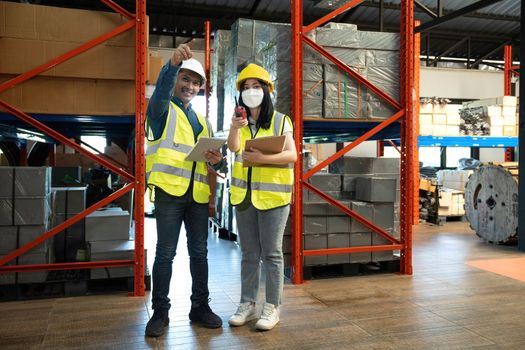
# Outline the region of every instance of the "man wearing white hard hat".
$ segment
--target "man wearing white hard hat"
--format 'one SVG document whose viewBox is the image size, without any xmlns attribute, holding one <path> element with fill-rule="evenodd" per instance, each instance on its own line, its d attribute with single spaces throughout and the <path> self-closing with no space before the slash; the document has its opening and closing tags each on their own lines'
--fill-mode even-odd
<svg viewBox="0 0 525 350">
<path fill-rule="evenodd" d="M 189 315 L 191 321 L 208 328 L 218 328 L 222 326 L 222 320 L 209 308 L 207 247 L 208 227 L 208 207 L 211 195 L 206 163 L 188 161 L 184 159 L 200 137 L 212 137 L 212 129 L 207 119 L 195 112 L 190 103 L 206 80 L 203 66 L 195 59 L 189 43 L 179 45 L 168 63 L 162 68 L 157 81 L 155 90 L 149 102 L 146 123 L 147 129 L 146 174 L 147 184 L 154 194 L 155 212 L 157 224 L 157 242 L 153 273 L 152 306 L 154 313 L 147 325 L 145 332 L 147 336 L 156 337 L 163 335 L 169 323 L 170 300 L 168 296 L 172 272 L 172 264 L 175 256 L 182 222 L 185 225 L 192 280 L 191 309 Z M 218 151 L 206 151 L 205 156 L 209 165 L 216 169 L 222 166 L 222 154 Z"/>
</svg>

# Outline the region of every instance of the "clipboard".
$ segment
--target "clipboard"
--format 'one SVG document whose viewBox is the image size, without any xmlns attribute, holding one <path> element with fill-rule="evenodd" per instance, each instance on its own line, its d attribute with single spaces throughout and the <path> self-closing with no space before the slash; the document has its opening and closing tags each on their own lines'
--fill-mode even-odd
<svg viewBox="0 0 525 350">
<path fill-rule="evenodd" d="M 265 154 L 273 154 L 282 152 L 284 148 L 286 137 L 286 135 L 282 135 L 278 136 L 270 136 L 258 138 L 254 139 L 246 140 L 245 147 L 244 149 L 248 149 L 252 147 L 259 150 Z M 243 167 L 260 166 L 265 165 L 263 164 L 252 163 L 244 160 L 243 163 Z"/>
<path fill-rule="evenodd" d="M 184 160 L 193 161 L 199 161 L 206 162 L 206 159 L 203 153 L 211 149 L 217 150 L 221 147 L 226 143 L 226 138 L 217 138 L 201 137 L 193 147 Z"/>
</svg>

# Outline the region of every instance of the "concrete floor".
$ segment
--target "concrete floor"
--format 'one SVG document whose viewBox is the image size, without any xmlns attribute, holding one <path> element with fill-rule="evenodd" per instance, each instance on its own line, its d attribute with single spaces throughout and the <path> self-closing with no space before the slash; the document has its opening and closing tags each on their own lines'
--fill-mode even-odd
<svg viewBox="0 0 525 350">
<path fill-rule="evenodd" d="M 302 285 L 286 284 L 280 324 L 270 332 L 257 332 L 253 322 L 243 327 L 228 327 L 227 320 L 236 307 L 239 297 L 240 252 L 236 244 L 211 236 L 209 242 L 210 287 L 213 309 L 224 321 L 223 329 L 211 330 L 191 325 L 188 319 L 190 290 L 188 261 L 184 240 L 179 241 L 179 253 L 174 264 L 171 297 L 173 304 L 170 314 L 171 323 L 166 334 L 158 339 L 144 338 L 144 328 L 151 314 L 150 293 L 143 297 L 129 297 L 124 293 L 90 296 L 0 303 L 0 349 L 271 349 L 525 349 L 525 282 L 468 266 L 466 262 L 472 260 L 524 257 L 515 247 L 488 245 L 477 238 L 464 222 L 452 222 L 440 227 L 422 224 L 414 229 L 413 276 L 381 274 L 353 277 L 312 280 Z M 147 219 L 146 244 L 150 252 L 148 259 L 152 261 L 155 242 L 154 219 Z"/>
</svg>

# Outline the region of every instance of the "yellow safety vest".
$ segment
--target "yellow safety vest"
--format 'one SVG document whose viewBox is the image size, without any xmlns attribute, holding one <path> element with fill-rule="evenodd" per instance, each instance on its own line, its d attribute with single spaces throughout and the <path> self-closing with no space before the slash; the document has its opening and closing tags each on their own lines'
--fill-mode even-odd
<svg viewBox="0 0 525 350">
<path fill-rule="evenodd" d="M 146 158 L 146 180 L 149 188 L 158 187 L 167 193 L 174 196 L 183 196 L 187 191 L 191 182 L 192 170 L 194 166 L 193 185 L 193 198 L 196 203 L 209 203 L 210 189 L 207 176 L 207 167 L 205 162 L 195 162 L 184 160 L 195 144 L 193 129 L 184 112 L 174 103 L 170 102 L 166 125 L 160 138 L 153 141 L 147 141 Z M 210 136 L 210 130 L 205 118 L 196 113 L 199 123 L 204 127 L 198 138 Z"/>
<path fill-rule="evenodd" d="M 293 185 L 293 163 L 282 165 L 270 165 L 251 167 L 243 167 L 242 153 L 245 146 L 246 140 L 261 137 L 282 135 L 285 121 L 287 119 L 292 126 L 289 117 L 274 111 L 270 127 L 267 129 L 259 128 L 253 138 L 249 125 L 240 129 L 240 149 L 236 152 L 232 174 L 230 198 L 232 204 L 237 205 L 243 202 L 246 196 L 248 187 L 248 181 L 250 181 L 251 195 L 251 202 L 258 210 L 266 210 L 289 204 L 291 200 L 292 189 Z M 251 180 L 247 178 L 251 168 Z"/>
</svg>

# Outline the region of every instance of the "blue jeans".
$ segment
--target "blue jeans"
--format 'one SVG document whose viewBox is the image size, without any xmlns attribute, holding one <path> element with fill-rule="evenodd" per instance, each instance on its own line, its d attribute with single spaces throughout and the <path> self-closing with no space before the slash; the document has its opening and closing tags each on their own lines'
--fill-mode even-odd
<svg viewBox="0 0 525 350">
<path fill-rule="evenodd" d="M 284 231 L 290 210 L 290 206 L 288 205 L 267 210 L 256 209 L 247 199 L 240 205 L 236 207 L 236 215 L 242 253 L 241 272 L 241 303 L 248 302 L 257 302 L 261 270 L 261 261 L 266 270 L 265 289 L 265 301 L 279 307 L 282 301 L 284 277 L 284 268 L 282 247 Z"/>
<path fill-rule="evenodd" d="M 157 227 L 157 238 L 156 253 L 153 268 L 153 277 L 152 306 L 154 310 L 169 309 L 171 305 L 168 297 L 172 271 L 172 265 L 176 252 L 182 222 L 184 222 L 187 238 L 187 246 L 190 259 L 190 270 L 192 278 L 192 292 L 191 297 L 192 305 L 207 302 L 209 297 L 208 282 L 207 242 L 208 232 L 208 204 L 198 204 L 193 200 L 191 186 L 186 194 L 180 197 L 171 196 L 157 187 L 155 191 L 155 211 Z"/>
</svg>

